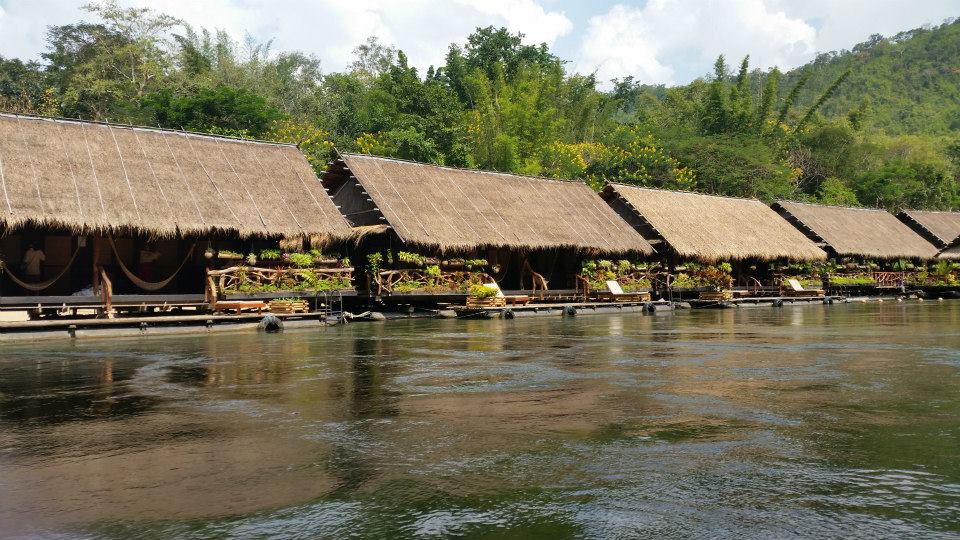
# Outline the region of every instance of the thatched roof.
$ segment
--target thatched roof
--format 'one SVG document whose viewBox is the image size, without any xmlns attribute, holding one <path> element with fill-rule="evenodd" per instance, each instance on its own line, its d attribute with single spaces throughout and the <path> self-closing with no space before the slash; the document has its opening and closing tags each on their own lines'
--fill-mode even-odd
<svg viewBox="0 0 960 540">
<path fill-rule="evenodd" d="M 778 201 L 773 207 L 814 240 L 827 246 L 837 255 L 867 257 L 884 259 L 911 258 L 929 259 L 936 255 L 936 248 L 917 234 L 893 215 L 883 210 L 829 206 L 783 201 Z"/>
<path fill-rule="evenodd" d="M 960 234 L 952 241 L 947 243 L 947 244 L 938 254 L 938 258 L 956 260 L 960 260 Z"/>
<path fill-rule="evenodd" d="M 626 211 L 631 215 L 624 215 L 659 251 L 663 251 L 657 242 L 662 241 L 679 256 L 711 262 L 726 260 L 757 259 L 768 260 L 782 259 L 803 260 L 826 259 L 826 253 L 764 203 L 754 199 L 731 198 L 686 192 L 669 191 L 616 184 L 608 184 L 601 195 L 622 214 Z"/>
<path fill-rule="evenodd" d="M 942 249 L 960 235 L 960 212 L 929 211 L 913 210 L 902 210 L 896 216 L 935 246 Z"/>
<path fill-rule="evenodd" d="M 353 225 L 389 224 L 402 241 L 443 250 L 468 250 L 487 246 L 526 249 L 566 248 L 612 253 L 653 253 L 651 246 L 599 198 L 594 191 L 581 182 L 563 181 L 484 171 L 459 169 L 371 156 L 344 153 L 330 167 L 323 177 L 324 184 Z"/>
<path fill-rule="evenodd" d="M 67 120 L 0 114 L 0 223 L 14 228 L 26 224 L 61 227 L 81 232 L 137 231 L 160 237 L 221 231 L 247 236 L 288 236 L 309 234 L 340 238 L 349 235 L 349 225 L 334 205 L 301 152 L 293 145 L 265 143 L 163 130 Z"/>
</svg>

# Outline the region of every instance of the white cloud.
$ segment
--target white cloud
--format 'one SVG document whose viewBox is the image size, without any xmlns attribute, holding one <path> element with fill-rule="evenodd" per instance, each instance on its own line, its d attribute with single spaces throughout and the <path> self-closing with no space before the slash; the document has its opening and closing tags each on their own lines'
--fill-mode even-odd
<svg viewBox="0 0 960 540">
<path fill-rule="evenodd" d="M 501 17 L 506 23 L 506 27 L 512 31 L 524 33 L 526 43 L 535 44 L 545 43 L 552 44 L 558 38 L 569 33 L 573 27 L 573 23 L 561 12 L 549 12 L 536 2 L 532 0 L 459 0 L 459 3 L 473 8 L 482 14 Z"/>
<path fill-rule="evenodd" d="M 679 61 L 700 66 L 722 53 L 734 62 L 750 53 L 752 66 L 766 68 L 773 66 L 790 67 L 806 61 L 815 51 L 816 30 L 801 18 L 788 16 L 784 11 L 772 8 L 760 0 L 721 1 L 717 0 L 651 0 L 642 8 L 615 5 L 605 14 L 590 18 L 575 66 L 581 72 L 596 71 L 601 81 L 632 75 L 641 82 L 673 84 L 678 82 L 675 66 Z"/>
<path fill-rule="evenodd" d="M 274 50 L 298 50 L 319 56 L 325 71 L 341 70 L 352 61 L 352 49 L 371 34 L 406 51 L 412 65 L 421 69 L 442 63 L 450 42 L 461 42 L 477 27 L 491 25 L 526 34 L 525 43 L 545 42 L 563 57 L 574 59 L 573 67 L 582 73 L 597 72 L 601 81 L 632 75 L 644 82 L 683 83 L 708 71 L 717 54 L 725 53 L 732 65 L 750 53 L 752 66 L 791 68 L 813 59 L 815 53 L 851 47 L 874 33 L 889 35 L 958 14 L 957 0 L 691 0 L 630 0 L 588 18 L 591 7 L 576 0 L 119 0 L 122 5 L 146 6 L 176 16 L 197 27 L 224 29 L 240 40 L 247 33 L 262 41 L 274 39 Z M 45 28 L 91 18 L 80 7 L 89 0 L 0 0 L 0 56 L 36 59 L 44 49 Z M 571 20 L 566 11 L 577 13 L 583 20 Z"/>
<path fill-rule="evenodd" d="M 787 14 L 818 22 L 817 50 L 821 52 L 851 48 L 854 44 L 864 41 L 872 34 L 879 34 L 889 37 L 901 31 L 908 30 L 928 24 L 938 24 L 948 17 L 960 15 L 960 4 L 955 0 L 918 0 L 906 2 L 899 0 L 806 0 L 802 2 L 787 0 L 774 0 L 775 4 Z"/>
<path fill-rule="evenodd" d="M 0 56 L 8 58 L 39 59 L 39 54 L 45 50 L 45 35 L 47 25 L 61 25 L 76 21 L 81 17 L 82 11 L 80 7 L 84 3 L 73 0 L 53 0 L 46 2 L 34 2 L 18 0 L 0 0 Z"/>
<path fill-rule="evenodd" d="M 299 50 L 317 55 L 326 71 L 343 69 L 352 59 L 352 50 L 369 36 L 377 35 L 383 43 L 395 45 L 406 52 L 412 64 L 421 69 L 442 63 L 450 43 L 461 42 L 478 26 L 503 26 L 526 35 L 525 41 L 553 45 L 556 39 L 570 32 L 574 25 L 562 12 L 547 10 L 535 0 L 388 0 L 289 0 L 282 2 L 271 0 L 120 0 L 121 5 L 146 7 L 175 16 L 196 27 L 223 29 L 240 40 L 247 33 L 262 41 L 274 39 L 274 50 Z M 43 37 L 45 26 L 70 23 L 88 15 L 79 8 L 88 0 L 0 0 L 0 55 L 35 59 L 44 48 Z"/>
</svg>

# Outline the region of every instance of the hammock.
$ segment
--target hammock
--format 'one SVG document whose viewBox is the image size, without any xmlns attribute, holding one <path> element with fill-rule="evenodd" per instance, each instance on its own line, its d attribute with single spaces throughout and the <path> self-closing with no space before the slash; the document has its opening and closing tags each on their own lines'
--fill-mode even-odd
<svg viewBox="0 0 960 540">
<path fill-rule="evenodd" d="M 19 279 L 12 273 L 7 265 L 0 263 L 0 264 L 13 282 L 27 290 L 34 292 L 39 292 L 48 288 L 65 275 L 72 265 L 80 250 L 80 246 L 78 246 L 71 257 L 69 261 L 61 272 L 56 276 L 49 280 L 39 283 L 30 283 Z"/>
<path fill-rule="evenodd" d="M 124 263 L 118 253 L 112 236 L 108 238 L 119 267 L 127 277 L 132 282 L 138 287 L 149 292 L 155 292 L 169 285 L 172 281 L 179 273 L 190 259 L 196 246 L 196 241 L 193 243 L 184 259 L 173 273 L 167 279 L 157 282 L 152 282 L 144 281 L 131 271 Z"/>
</svg>

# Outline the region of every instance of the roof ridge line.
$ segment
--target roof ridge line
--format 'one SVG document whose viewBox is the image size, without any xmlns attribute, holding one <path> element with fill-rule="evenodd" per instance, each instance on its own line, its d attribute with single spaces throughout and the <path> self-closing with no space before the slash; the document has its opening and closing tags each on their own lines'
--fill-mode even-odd
<svg viewBox="0 0 960 540">
<path fill-rule="evenodd" d="M 761 200 L 755 197 L 747 197 L 724 195 L 705 193 L 688 190 L 675 190 L 634 185 L 621 182 L 615 182 L 607 181 L 605 184 L 615 186 L 621 186 L 636 189 L 672 193 L 676 193 L 690 195 L 696 195 L 724 199 L 730 199 L 750 201 L 755 201 L 764 204 Z"/>
<path fill-rule="evenodd" d="M 429 163 L 413 160 L 353 152 L 347 152 L 334 148 L 337 154 L 341 156 L 355 156 L 365 158 L 372 158 L 438 168 L 459 171 L 475 173 L 504 175 L 567 184 L 578 184 L 588 186 L 584 180 L 576 179 L 553 178 L 541 176 L 485 169 L 474 169 Z"/>
<path fill-rule="evenodd" d="M 29 114 L 0 111 L 0 117 L 31 120 L 40 120 L 56 122 L 105 126 L 117 128 L 125 128 L 144 131 L 167 133 L 172 133 L 192 135 L 214 139 L 222 139 L 242 142 L 280 146 L 298 147 L 297 143 L 291 143 L 233 136 L 177 129 L 136 125 L 75 118 Z"/>
<path fill-rule="evenodd" d="M 833 205 L 783 199 L 778 199 L 773 202 L 776 204 L 784 203 L 797 204 L 827 208 L 864 211 L 873 212 L 880 212 L 888 214 L 895 217 L 896 215 L 885 209 L 881 208 L 853 207 L 849 206 Z"/>
</svg>

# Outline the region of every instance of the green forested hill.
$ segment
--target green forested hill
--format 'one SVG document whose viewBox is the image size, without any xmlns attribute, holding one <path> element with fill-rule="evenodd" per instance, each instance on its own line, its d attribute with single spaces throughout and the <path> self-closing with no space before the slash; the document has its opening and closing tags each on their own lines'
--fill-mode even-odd
<svg viewBox="0 0 960 540">
<path fill-rule="evenodd" d="M 318 171 L 325 166 L 333 148 L 444 164 L 584 180 L 596 188 L 609 181 L 773 200 L 783 198 L 852 205 L 948 209 L 960 208 L 960 22 L 906 32 L 888 39 L 877 37 L 846 52 L 823 54 L 812 63 L 785 74 L 750 69 L 749 59 L 718 59 L 713 74 L 679 87 L 648 86 L 632 77 L 616 80 L 609 91 L 591 74 L 576 74 L 545 45 L 533 46 L 503 28 L 479 28 L 460 43 L 451 44 L 443 63 L 420 73 L 401 51 L 371 38 L 354 49 L 355 61 L 342 72 L 323 72 L 318 58 L 298 51 L 272 52 L 269 43 L 241 42 L 224 33 L 192 28 L 179 20 L 145 8 L 127 9 L 109 1 L 89 6 L 87 20 L 49 28 L 42 62 L 26 62 L 0 54 L 0 110 L 165 127 L 298 143 Z"/>
<path fill-rule="evenodd" d="M 810 79 L 798 98 L 804 103 L 812 103 L 821 92 L 842 73 L 849 70 L 850 76 L 821 110 L 826 116 L 841 116 L 859 107 L 866 98 L 871 125 L 890 134 L 926 133 L 943 134 L 960 130 L 960 19 L 934 27 L 906 31 L 888 38 L 877 35 L 847 51 L 820 54 L 813 62 L 788 73 L 785 81 L 788 86 L 806 72 L 810 72 Z"/>
</svg>

